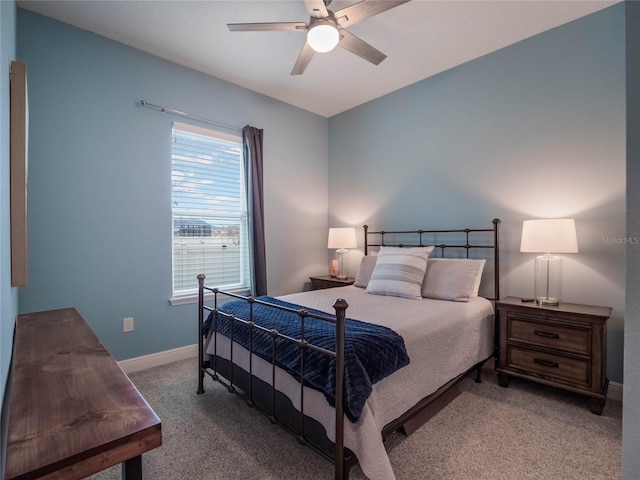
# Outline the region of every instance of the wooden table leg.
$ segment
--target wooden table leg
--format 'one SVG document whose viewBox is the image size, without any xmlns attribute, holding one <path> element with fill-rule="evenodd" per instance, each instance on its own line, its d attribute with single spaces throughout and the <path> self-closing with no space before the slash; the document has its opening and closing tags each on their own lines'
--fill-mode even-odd
<svg viewBox="0 0 640 480">
<path fill-rule="evenodd" d="M 141 454 L 122 463 L 122 480 L 142 480 L 142 459 Z"/>
</svg>

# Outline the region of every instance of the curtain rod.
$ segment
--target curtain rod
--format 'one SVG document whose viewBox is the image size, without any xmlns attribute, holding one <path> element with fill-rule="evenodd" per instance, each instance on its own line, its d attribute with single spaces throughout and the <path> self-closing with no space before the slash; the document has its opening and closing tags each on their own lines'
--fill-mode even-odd
<svg viewBox="0 0 640 480">
<path fill-rule="evenodd" d="M 201 117 L 177 110 L 162 106 L 155 105 L 150 103 L 143 99 L 139 102 L 142 106 L 158 110 L 163 113 L 167 113 L 179 116 L 200 122 L 209 124 L 214 126 L 219 127 L 238 132 L 242 132 L 243 128 L 218 122 Z"/>
</svg>

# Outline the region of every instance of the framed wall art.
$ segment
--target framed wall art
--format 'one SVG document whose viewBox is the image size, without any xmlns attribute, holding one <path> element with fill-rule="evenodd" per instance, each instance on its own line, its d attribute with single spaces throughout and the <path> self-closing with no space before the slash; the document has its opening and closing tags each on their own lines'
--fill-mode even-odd
<svg viewBox="0 0 640 480">
<path fill-rule="evenodd" d="M 10 203 L 11 251 L 11 285 L 15 287 L 23 287 L 27 285 L 27 252 L 28 248 L 27 235 L 27 213 L 28 143 L 28 109 L 27 70 L 26 65 L 12 60 L 10 72 Z"/>
</svg>

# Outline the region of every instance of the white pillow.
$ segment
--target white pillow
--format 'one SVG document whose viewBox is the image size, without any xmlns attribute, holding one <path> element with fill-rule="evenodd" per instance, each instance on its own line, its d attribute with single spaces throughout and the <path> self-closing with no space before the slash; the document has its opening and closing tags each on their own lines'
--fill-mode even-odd
<svg viewBox="0 0 640 480">
<path fill-rule="evenodd" d="M 486 260 L 482 259 L 452 259 L 435 258 L 429 259 L 422 289 L 422 297 L 463 302 L 468 302 L 471 297 L 478 295 L 478 292 L 483 270 Z"/>
<path fill-rule="evenodd" d="M 477 275 L 474 281 L 473 290 L 472 288 L 471 298 L 480 296 L 479 295 L 479 288 L 481 283 L 483 270 L 485 265 L 486 261 L 485 259 L 481 259 L 479 260 L 475 260 L 476 262 L 480 262 L 480 266 L 478 269 Z"/>
<path fill-rule="evenodd" d="M 376 255 L 367 255 L 362 257 L 359 269 L 355 279 L 354 285 L 357 287 L 365 288 L 367 287 L 374 269 L 376 263 L 377 257 Z"/>
<path fill-rule="evenodd" d="M 395 296 L 413 299 L 422 299 L 421 290 L 427 266 L 427 257 L 435 247 L 419 247 L 411 248 L 389 247 L 381 247 L 378 253 L 376 262 L 370 279 L 366 288 L 366 292 L 371 294 Z"/>
</svg>

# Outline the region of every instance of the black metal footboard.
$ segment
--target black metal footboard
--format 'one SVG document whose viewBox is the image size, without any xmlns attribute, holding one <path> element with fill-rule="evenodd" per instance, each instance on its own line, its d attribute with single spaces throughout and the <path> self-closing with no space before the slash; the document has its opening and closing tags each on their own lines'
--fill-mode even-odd
<svg viewBox="0 0 640 480">
<path fill-rule="evenodd" d="M 335 316 L 314 314 L 303 309 L 296 310 L 213 288 L 204 286 L 205 276 L 201 274 L 198 278 L 199 287 L 198 300 L 198 394 L 204 393 L 203 381 L 206 374 L 226 387 L 229 391 L 242 396 L 250 406 L 257 408 L 270 418 L 272 422 L 277 423 L 296 436 L 299 442 L 309 445 L 321 454 L 335 463 L 335 480 L 346 480 L 351 466 L 357 462 L 354 454 L 344 447 L 344 366 L 345 314 L 348 304 L 344 299 L 338 299 L 334 304 Z M 304 385 L 300 382 L 300 405 L 295 406 L 288 397 L 277 390 L 275 386 L 276 364 L 276 340 L 295 343 L 303 352 L 308 349 L 336 358 L 335 411 L 335 441 L 331 442 L 327 437 L 321 424 L 305 414 L 304 398 Z M 205 312 L 216 312 L 230 320 L 232 327 L 235 323 L 244 325 L 250 329 L 249 372 L 235 364 L 233 356 L 233 328 L 231 329 L 230 358 L 226 359 L 217 355 L 217 339 L 214 334 L 212 340 L 215 352 L 207 362 L 204 358 L 204 348 L 203 325 L 205 318 Z M 302 319 L 301 338 L 292 338 L 277 331 L 265 329 L 254 321 L 252 305 L 256 303 L 295 313 Z M 265 382 L 253 374 L 253 339 L 254 331 L 269 335 L 272 339 L 271 383 Z M 307 317 L 334 323 L 336 328 L 336 345 L 335 352 L 305 341 L 304 321 Z M 218 311 L 220 295 L 246 301 L 250 306 L 250 318 L 244 319 Z M 204 300 L 205 292 L 213 293 L 213 307 L 206 305 Z M 300 368 L 300 378 L 304 378 L 305 363 L 303 359 Z"/>
</svg>

